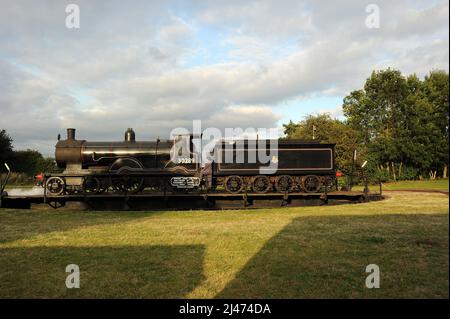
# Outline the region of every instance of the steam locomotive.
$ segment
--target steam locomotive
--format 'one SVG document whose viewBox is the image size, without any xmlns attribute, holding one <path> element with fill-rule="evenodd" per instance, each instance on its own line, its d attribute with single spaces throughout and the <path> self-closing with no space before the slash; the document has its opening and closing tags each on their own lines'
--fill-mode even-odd
<svg viewBox="0 0 450 319">
<path fill-rule="evenodd" d="M 108 192 L 134 194 L 145 191 L 184 192 L 199 190 L 223 190 L 235 194 L 246 192 L 266 193 L 273 192 L 319 192 L 322 188 L 335 186 L 334 144 L 325 144 L 295 140 L 278 140 L 275 156 L 265 150 L 271 150 L 271 140 L 260 140 L 220 141 L 215 144 L 211 152 L 212 160 L 203 164 L 192 135 L 178 135 L 172 140 L 136 141 L 135 132 L 130 128 L 126 130 L 123 141 L 107 142 L 92 142 L 76 139 L 74 128 L 68 128 L 66 140 L 58 139 L 55 149 L 55 159 L 58 167 L 64 170 L 59 174 L 46 174 L 44 185 L 48 194 L 55 195 L 78 193 L 98 194 Z M 262 149 L 269 158 L 269 164 L 275 164 L 276 169 L 272 171 L 268 169 L 268 163 L 252 159 L 253 153 Z"/>
</svg>

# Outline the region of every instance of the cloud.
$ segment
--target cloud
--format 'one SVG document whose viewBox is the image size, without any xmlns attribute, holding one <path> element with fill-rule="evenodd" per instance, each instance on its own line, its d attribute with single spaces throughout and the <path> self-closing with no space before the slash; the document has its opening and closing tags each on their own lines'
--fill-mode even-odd
<svg viewBox="0 0 450 319">
<path fill-rule="evenodd" d="M 421 76 L 433 69 L 448 69 L 448 1 L 376 1 L 380 8 L 381 29 L 368 29 L 364 24 L 367 15 L 364 2 L 352 0 L 331 4 L 327 1 L 225 1 L 221 2 L 135 1 L 131 4 L 121 1 L 77 1 L 80 7 L 80 29 L 65 29 L 65 6 L 72 1 L 27 1 L 3 2 L 0 16 L 0 127 L 7 129 L 14 139 L 16 148 L 32 147 L 51 155 L 55 136 L 67 127 L 77 127 L 80 139 L 121 139 L 125 128 L 134 126 L 138 139 L 165 138 L 174 127 L 192 127 L 192 120 L 202 120 L 205 126 L 226 127 L 277 127 L 286 116 L 278 112 L 277 107 L 289 101 L 299 101 L 328 96 L 342 96 L 360 87 L 373 69 L 395 67 L 406 73 L 416 73 Z M 316 109 L 297 110 L 312 113 L 323 109 L 318 104 Z M 339 115 L 339 106 L 332 110 L 323 110 Z"/>
</svg>

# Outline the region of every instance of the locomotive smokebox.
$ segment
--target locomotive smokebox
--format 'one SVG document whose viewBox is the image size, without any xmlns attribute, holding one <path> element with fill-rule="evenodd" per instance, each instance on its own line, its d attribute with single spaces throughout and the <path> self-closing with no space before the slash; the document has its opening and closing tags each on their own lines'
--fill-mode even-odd
<svg viewBox="0 0 450 319">
<path fill-rule="evenodd" d="M 75 140 L 75 132 L 76 132 L 75 128 L 68 128 L 67 131 L 67 140 Z"/>
</svg>

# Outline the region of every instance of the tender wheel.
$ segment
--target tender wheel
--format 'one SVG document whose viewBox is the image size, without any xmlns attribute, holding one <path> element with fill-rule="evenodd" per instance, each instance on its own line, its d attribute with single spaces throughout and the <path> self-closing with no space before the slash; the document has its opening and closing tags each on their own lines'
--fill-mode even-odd
<svg viewBox="0 0 450 319">
<path fill-rule="evenodd" d="M 319 190 L 321 185 L 319 177 L 314 175 L 309 175 L 305 177 L 303 181 L 303 189 L 307 192 L 311 193 L 316 192 Z"/>
<path fill-rule="evenodd" d="M 224 183 L 225 188 L 228 192 L 233 193 L 239 193 L 243 188 L 244 183 L 242 178 L 240 176 L 234 175 L 232 176 L 227 177 Z"/>
<path fill-rule="evenodd" d="M 288 192 L 292 191 L 294 185 L 294 181 L 292 177 L 288 175 L 284 175 L 277 177 L 275 186 L 278 192 Z"/>
<path fill-rule="evenodd" d="M 53 195 L 59 195 L 63 193 L 65 189 L 65 182 L 62 178 L 58 177 L 52 177 L 48 179 L 46 183 L 46 187 L 47 191 L 51 193 Z"/>
<path fill-rule="evenodd" d="M 262 175 L 258 175 L 260 176 L 257 176 L 253 179 L 252 186 L 253 191 L 259 193 L 265 193 L 269 191 L 271 187 L 270 179 L 266 176 Z"/>
</svg>

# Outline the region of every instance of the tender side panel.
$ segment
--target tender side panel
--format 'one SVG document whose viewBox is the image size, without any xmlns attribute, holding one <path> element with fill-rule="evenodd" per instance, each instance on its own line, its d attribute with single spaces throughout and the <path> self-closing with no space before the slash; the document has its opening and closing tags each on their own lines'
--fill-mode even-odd
<svg viewBox="0 0 450 319">
<path fill-rule="evenodd" d="M 234 170 L 237 174 L 240 171 L 252 171 L 258 175 L 257 171 L 269 165 L 269 161 L 278 166 L 277 170 L 281 172 L 288 171 L 295 171 L 299 172 L 308 171 L 328 171 L 333 170 L 333 152 L 332 148 L 305 148 L 301 149 L 280 149 L 276 152 L 262 154 L 267 160 L 265 163 L 257 153 L 259 151 L 253 152 L 257 155 L 252 157 L 252 149 L 246 150 L 241 149 L 235 150 L 227 150 L 225 149 L 219 150 L 219 155 L 220 161 L 217 165 L 217 172 L 228 173 Z"/>
</svg>

